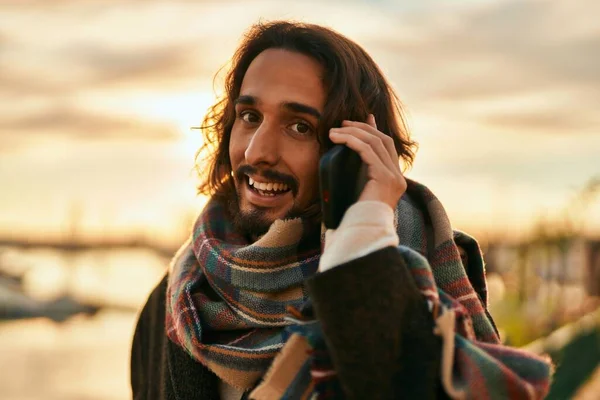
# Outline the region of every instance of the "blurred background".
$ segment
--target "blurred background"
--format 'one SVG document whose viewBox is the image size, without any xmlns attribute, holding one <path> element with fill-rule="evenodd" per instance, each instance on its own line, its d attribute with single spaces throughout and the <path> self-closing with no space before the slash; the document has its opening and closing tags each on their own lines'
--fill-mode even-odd
<svg viewBox="0 0 600 400">
<path fill-rule="evenodd" d="M 5 0 L 0 2 L 0 363 L 0 399 L 129 399 L 129 351 L 136 315 L 206 201 L 195 194 L 194 154 L 201 144 L 200 133 L 189 128 L 197 125 L 221 88 L 213 76 L 228 61 L 245 30 L 258 20 L 293 19 L 328 25 L 358 42 L 372 55 L 389 78 L 405 106 L 413 137 L 421 144 L 414 166 L 406 175 L 429 186 L 444 203 L 455 227 L 479 237 L 487 261 L 491 308 L 506 343 L 552 354 L 558 368 L 551 398 L 596 398 L 600 392 L 600 300 L 600 23 L 600 3 L 593 0 L 458 0 L 451 2 L 436 0 L 263 1 Z"/>
</svg>

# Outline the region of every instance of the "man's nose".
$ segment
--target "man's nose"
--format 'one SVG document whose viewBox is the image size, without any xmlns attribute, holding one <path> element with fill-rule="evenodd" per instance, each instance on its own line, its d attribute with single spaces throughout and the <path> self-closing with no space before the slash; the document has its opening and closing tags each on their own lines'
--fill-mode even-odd
<svg viewBox="0 0 600 400">
<path fill-rule="evenodd" d="M 245 160 L 250 165 L 258 165 L 262 163 L 269 165 L 276 165 L 280 158 L 279 147 L 279 137 L 276 124 L 265 121 L 263 121 L 255 131 L 250 139 L 245 152 Z"/>
</svg>

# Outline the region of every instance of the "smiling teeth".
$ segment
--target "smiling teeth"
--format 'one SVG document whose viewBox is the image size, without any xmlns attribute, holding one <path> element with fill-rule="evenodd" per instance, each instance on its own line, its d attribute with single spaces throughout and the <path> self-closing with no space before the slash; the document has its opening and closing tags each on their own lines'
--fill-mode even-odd
<svg viewBox="0 0 600 400">
<path fill-rule="evenodd" d="M 266 182 L 258 182 L 249 177 L 249 184 L 255 188 L 261 191 L 284 191 L 288 190 L 288 185 L 282 183 Z"/>
</svg>

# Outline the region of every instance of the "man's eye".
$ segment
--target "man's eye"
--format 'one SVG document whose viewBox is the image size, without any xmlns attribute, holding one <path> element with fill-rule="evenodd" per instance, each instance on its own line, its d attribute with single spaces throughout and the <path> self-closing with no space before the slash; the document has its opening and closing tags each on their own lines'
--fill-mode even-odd
<svg viewBox="0 0 600 400">
<path fill-rule="evenodd" d="M 244 111 L 240 113 L 240 118 L 245 122 L 250 123 L 254 123 L 259 122 L 259 118 L 257 114 L 253 112 L 249 111 Z"/>
<path fill-rule="evenodd" d="M 307 134 L 311 132 L 312 131 L 311 127 L 307 124 L 300 122 L 290 125 L 292 130 L 301 134 Z"/>
</svg>

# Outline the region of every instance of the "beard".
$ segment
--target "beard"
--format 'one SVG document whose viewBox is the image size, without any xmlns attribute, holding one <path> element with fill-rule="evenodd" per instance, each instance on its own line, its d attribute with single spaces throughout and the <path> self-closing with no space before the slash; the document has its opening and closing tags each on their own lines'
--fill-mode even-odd
<svg viewBox="0 0 600 400">
<path fill-rule="evenodd" d="M 245 184 L 245 174 L 249 174 L 258 172 L 255 168 L 244 164 L 235 171 L 235 175 L 236 179 L 232 183 L 232 190 L 229 195 L 227 201 L 227 206 L 229 214 L 237 231 L 251 240 L 255 240 L 266 233 L 275 220 L 280 219 L 284 220 L 288 219 L 301 218 L 315 221 L 321 217 L 320 210 L 320 205 L 318 200 L 302 210 L 295 201 L 283 217 L 275 217 L 269 214 L 268 208 L 255 207 L 251 210 L 242 210 L 240 206 L 240 193 L 242 189 L 239 185 Z M 261 175 L 276 181 L 282 182 L 288 185 L 294 198 L 297 196 L 299 183 L 293 177 L 271 170 L 263 170 Z M 238 186 L 234 183 L 239 182 Z"/>
<path fill-rule="evenodd" d="M 238 232 L 251 239 L 254 240 L 266 233 L 275 220 L 280 219 L 290 219 L 303 217 L 305 213 L 294 204 L 292 207 L 283 217 L 275 218 L 269 215 L 267 209 L 256 208 L 252 210 L 241 210 L 239 203 L 239 195 L 237 190 L 228 203 L 228 209 L 235 228 Z"/>
</svg>

